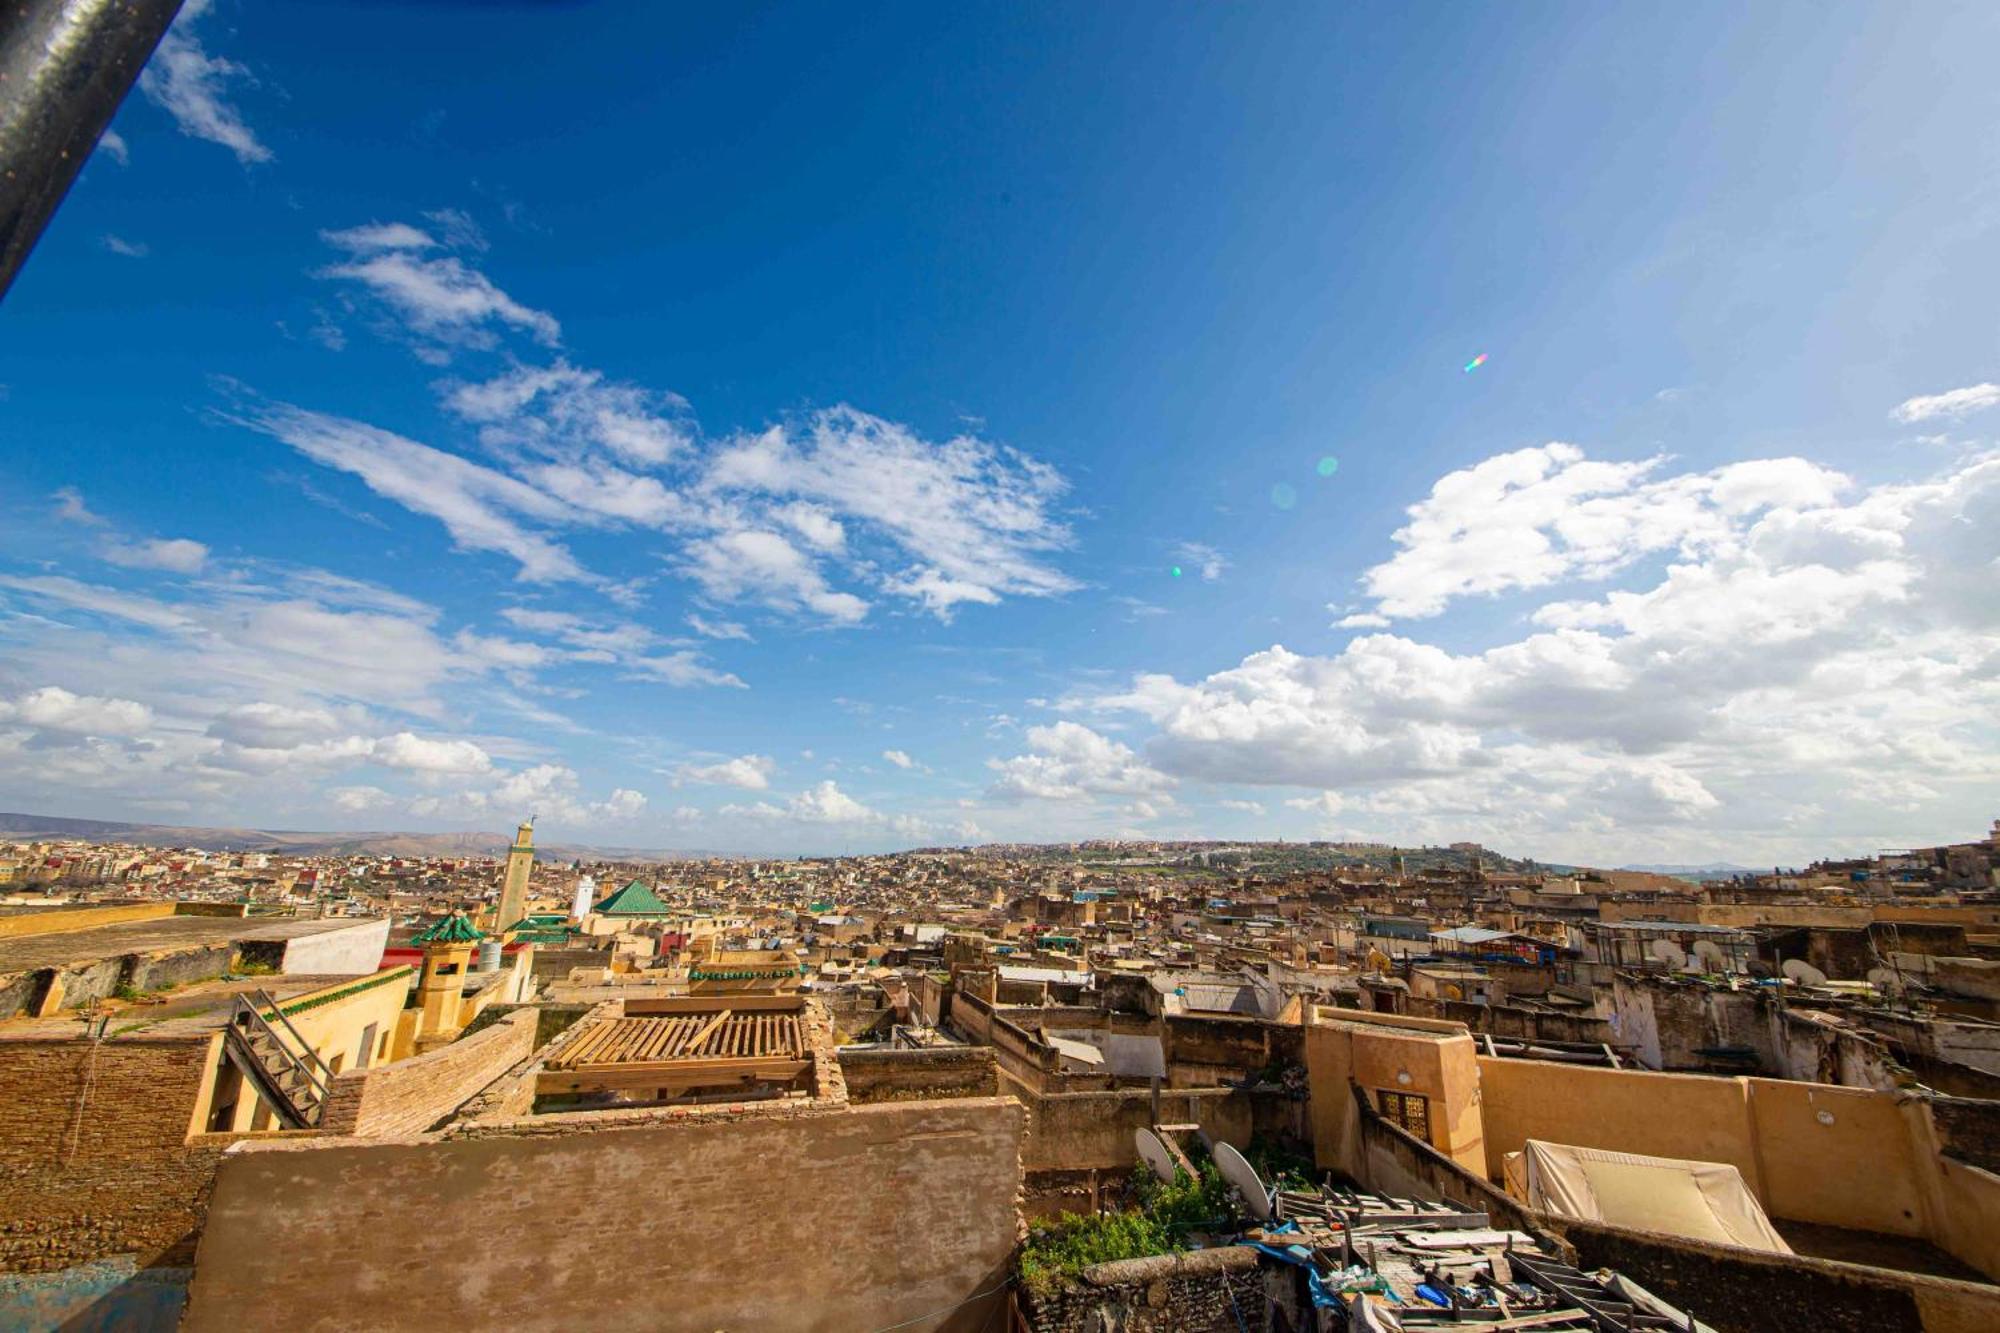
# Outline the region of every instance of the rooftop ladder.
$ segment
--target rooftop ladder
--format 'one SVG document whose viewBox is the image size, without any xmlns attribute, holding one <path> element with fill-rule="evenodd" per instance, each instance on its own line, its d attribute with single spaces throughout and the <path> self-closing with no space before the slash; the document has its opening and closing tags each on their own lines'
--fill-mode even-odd
<svg viewBox="0 0 2000 1333">
<path fill-rule="evenodd" d="M 316 1128 L 323 1114 L 332 1072 L 286 1017 L 275 999 L 261 988 L 247 996 L 239 994 L 234 1000 L 225 1038 L 225 1052 L 273 1108 L 287 1129 Z M 264 1013 L 267 1009 L 292 1040 L 289 1045 Z"/>
</svg>

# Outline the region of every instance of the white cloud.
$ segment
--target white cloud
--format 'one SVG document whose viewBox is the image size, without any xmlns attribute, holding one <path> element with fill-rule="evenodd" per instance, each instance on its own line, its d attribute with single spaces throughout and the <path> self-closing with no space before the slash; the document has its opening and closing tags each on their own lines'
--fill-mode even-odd
<svg viewBox="0 0 2000 1333">
<path fill-rule="evenodd" d="M 145 733 L 153 724 L 152 710 L 142 703 L 127 699 L 80 695 L 57 686 L 45 686 L 8 700 L 0 699 L 0 723 L 12 722 L 52 732 L 99 736 L 133 736 Z"/>
<path fill-rule="evenodd" d="M 108 157 L 121 166 L 129 165 L 130 158 L 129 147 L 126 140 L 116 130 L 107 128 L 100 137 L 98 148 Z"/>
<path fill-rule="evenodd" d="M 175 22 L 164 35 L 139 79 L 143 93 L 172 116 L 183 134 L 219 144 L 231 150 L 243 164 L 271 161 L 274 155 L 258 138 L 229 99 L 231 84 L 251 81 L 245 66 L 207 53 L 194 28 L 211 7 L 211 0 L 186 0 Z"/>
<path fill-rule="evenodd" d="M 920 767 L 914 759 L 904 751 L 896 749 L 890 749 L 882 751 L 882 758 L 900 769 L 910 770 Z"/>
<path fill-rule="evenodd" d="M 576 368 L 560 360 L 548 368 L 518 365 L 493 380 L 453 385 L 445 395 L 445 406 L 457 416 L 480 427 L 482 439 L 491 446 L 525 450 L 571 462 L 596 449 L 635 465 L 659 465 L 690 446 L 692 436 L 683 400 L 630 385 L 609 383 L 599 372 Z"/>
<path fill-rule="evenodd" d="M 56 502 L 56 515 L 61 521 L 89 526 L 108 526 L 108 521 L 89 509 L 81 493 L 76 487 L 65 486 L 52 493 L 52 497 Z"/>
<path fill-rule="evenodd" d="M 1455 598 L 1532 589 L 1565 580 L 1607 578 L 1649 554 L 1667 552 L 1696 557 L 1734 534 L 1739 519 L 1758 510 L 1819 508 L 1833 503 L 1851 484 L 1845 477 L 1798 458 L 1750 461 L 1703 473 L 1656 477 L 1664 458 L 1622 463 L 1591 461 L 1573 444 L 1553 443 L 1498 455 L 1439 479 L 1428 498 L 1408 508 L 1410 521 L 1392 537 L 1400 549 L 1391 559 L 1366 571 L 1361 582 L 1382 617 L 1417 618 L 1437 615 Z M 1352 615 L 1342 625 L 1354 627 L 1372 623 Z"/>
<path fill-rule="evenodd" d="M 1127 746 L 1074 722 L 1062 721 L 1053 725 L 1029 727 L 1026 737 L 1031 753 L 988 762 L 999 775 L 992 787 L 992 795 L 1004 799 L 1073 800 L 1093 794 L 1132 795 L 1161 792 L 1173 785 L 1173 779 L 1146 764 Z"/>
<path fill-rule="evenodd" d="M 401 732 L 376 742 L 372 752 L 374 761 L 384 766 L 422 774 L 465 776 L 490 772 L 494 766 L 491 756 L 480 746 L 470 741 L 421 737 L 409 732 Z"/>
<path fill-rule="evenodd" d="M 770 784 L 769 780 L 777 766 L 775 760 L 768 756 L 748 754 L 706 765 L 684 764 L 674 772 L 676 784 L 687 782 L 729 786 L 747 790 L 767 790 Z"/>
<path fill-rule="evenodd" d="M 104 248 L 114 254 L 130 258 L 146 258 L 150 252 L 150 247 L 142 242 L 133 242 L 112 233 L 106 233 L 101 239 Z"/>
<path fill-rule="evenodd" d="M 442 251 L 432 234 L 404 223 L 372 223 L 362 227 L 323 232 L 321 237 L 348 257 L 321 270 L 321 276 L 355 282 L 381 302 L 408 331 L 441 347 L 491 348 L 497 344 L 496 328 L 524 333 L 542 346 L 557 346 L 561 327 L 552 315 L 520 303 L 459 257 Z"/>
<path fill-rule="evenodd" d="M 1266 812 L 1265 806 L 1261 802 L 1233 799 L 1223 799 L 1218 802 L 1219 807 L 1235 812 L 1263 816 Z"/>
<path fill-rule="evenodd" d="M 1695 845 L 1761 849 L 1774 856 L 1817 855 L 1858 840 L 1908 841 L 1915 817 L 1942 839 L 1981 826 L 2000 767 L 2000 598 L 2000 456 L 1986 456 L 1929 482 L 1881 486 L 1846 499 L 1831 475 L 1788 466 L 1727 469 L 1645 482 L 1673 513 L 1619 519 L 1702 534 L 1659 575 L 1592 600 L 1547 602 L 1533 616 L 1540 629 L 1478 652 L 1457 653 L 1392 634 L 1362 635 L 1332 656 L 1301 655 L 1277 645 L 1191 684 L 1157 673 L 1065 700 L 1068 709 L 1140 716 L 1151 724 L 1143 762 L 1178 780 L 1319 789 L 1286 804 L 1384 833 L 1439 841 L 1476 835 L 1490 842 L 1630 858 Z M 1081 785 L 1050 779 L 1038 787 L 1061 794 Z M 1035 789 L 1038 769 L 1023 765 L 1019 785 Z"/>
<path fill-rule="evenodd" d="M 136 541 L 109 541 L 100 548 L 99 555 L 107 562 L 124 567 L 156 569 L 183 574 L 199 573 L 208 560 L 209 548 L 202 543 L 188 539 L 153 539 Z"/>
<path fill-rule="evenodd" d="M 779 820 L 813 824 L 872 824 L 885 822 L 885 816 L 857 801 L 840 790 L 835 781 L 828 779 L 791 798 L 782 806 L 763 801 L 750 806 L 730 805 L 721 808 L 718 814 L 764 821 Z"/>
<path fill-rule="evenodd" d="M 698 614 L 690 613 L 686 618 L 686 623 L 698 634 L 712 639 L 750 641 L 752 637 L 744 625 L 734 622 L 708 619 Z"/>
<path fill-rule="evenodd" d="M 684 570 L 710 597 L 723 601 L 753 598 L 780 610 L 806 609 L 836 624 L 854 624 L 865 618 L 869 607 L 860 597 L 830 588 L 816 563 L 786 538 L 774 532 L 740 529 L 689 544 Z"/>
<path fill-rule="evenodd" d="M 1955 420 L 2000 404 L 2000 385 L 1985 382 L 1934 395 L 1913 397 L 1898 405 L 1890 414 L 1894 420 L 1907 424 L 1942 418 Z"/>
<path fill-rule="evenodd" d="M 1180 542 L 1173 547 L 1173 557 L 1180 564 L 1194 568 L 1204 582 L 1216 582 L 1222 578 L 1229 566 L 1229 560 L 1215 546 L 1194 542 Z"/>
<path fill-rule="evenodd" d="M 460 457 L 361 423 L 282 404 L 261 405 L 236 418 L 242 424 L 276 438 L 317 462 L 353 474 L 377 494 L 440 520 L 461 549 L 500 552 L 519 562 L 521 579 L 537 582 L 586 578 L 586 573 L 565 548 L 526 528 L 518 515 L 549 522 L 577 517 L 567 506 L 515 478 Z"/>
<path fill-rule="evenodd" d="M 328 788 L 326 794 L 337 809 L 352 813 L 366 813 L 393 808 L 399 801 L 390 793 L 378 787 L 365 785 Z"/>
</svg>

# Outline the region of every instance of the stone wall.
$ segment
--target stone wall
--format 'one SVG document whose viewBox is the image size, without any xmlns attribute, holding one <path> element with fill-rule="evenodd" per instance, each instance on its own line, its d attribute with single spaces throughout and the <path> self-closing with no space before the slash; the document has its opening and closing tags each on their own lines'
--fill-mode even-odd
<svg viewBox="0 0 2000 1333">
<path fill-rule="evenodd" d="M 1000 1091 L 998 1070 L 992 1049 L 983 1047 L 940 1047 L 908 1050 L 839 1050 L 838 1058 L 851 1102 L 858 1104 L 893 1101 L 995 1096 Z"/>
<path fill-rule="evenodd" d="M 421 1056 L 393 1064 L 343 1072 L 333 1079 L 321 1126 L 325 1133 L 380 1137 L 414 1134 L 431 1128 L 534 1050 L 538 1016 L 531 1010 L 516 1010 L 489 1027 Z"/>
<path fill-rule="evenodd" d="M 389 917 L 362 919 L 344 928 L 295 937 L 286 942 L 280 969 L 284 975 L 361 975 L 375 972 L 382 961 L 390 926 Z"/>
<path fill-rule="evenodd" d="M 135 1255 L 141 1265 L 187 1263 L 216 1160 L 235 1135 L 190 1135 L 196 1106 L 219 1036 L 172 1039 L 133 1036 L 98 1042 L 79 1040 L 0 1040 L 0 1272 L 49 1272 L 116 1255 Z"/>
<path fill-rule="evenodd" d="M 1277 1326 L 1272 1322 L 1273 1300 L 1292 1306 L 1286 1283 L 1273 1281 L 1270 1299 L 1258 1252 L 1241 1246 L 1096 1264 L 1056 1290 L 1026 1299 L 1025 1318 L 1032 1333 L 1263 1333 Z M 1288 1311 L 1295 1322 L 1299 1311 Z"/>
<path fill-rule="evenodd" d="M 1993 1172 L 2000 1173 L 2000 1102 L 1935 1096 L 1930 1103 L 1933 1122 L 1942 1150 L 1953 1157 Z"/>
<path fill-rule="evenodd" d="M 771 1333 L 843 1333 L 905 1324 L 960 1333 L 996 1326 L 1017 1228 L 1022 1110 L 1007 1098 L 881 1104 L 821 1114 L 607 1128 L 570 1116 L 564 1124 L 445 1140 L 252 1146 L 224 1160 L 198 1259 L 184 1329 L 205 1331 L 490 1328 L 529 1330 L 767 1330 Z"/>
</svg>

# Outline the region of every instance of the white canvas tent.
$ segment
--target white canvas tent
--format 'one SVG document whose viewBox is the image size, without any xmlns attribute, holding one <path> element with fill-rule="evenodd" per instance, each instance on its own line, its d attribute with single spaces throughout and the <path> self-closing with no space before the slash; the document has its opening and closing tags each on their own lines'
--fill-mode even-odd
<svg viewBox="0 0 2000 1333">
<path fill-rule="evenodd" d="M 1560 1216 L 1779 1253 L 1791 1253 L 1734 1165 L 1653 1157 L 1528 1139 L 1521 1151 L 1505 1157 L 1507 1192 L 1534 1208 Z"/>
</svg>

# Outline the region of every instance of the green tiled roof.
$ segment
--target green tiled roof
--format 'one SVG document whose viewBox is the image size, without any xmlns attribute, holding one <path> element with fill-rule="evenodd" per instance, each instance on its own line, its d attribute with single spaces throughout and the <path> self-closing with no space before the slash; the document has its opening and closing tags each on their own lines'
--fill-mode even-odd
<svg viewBox="0 0 2000 1333">
<path fill-rule="evenodd" d="M 639 880 L 635 879 L 595 906 L 594 911 L 599 914 L 616 916 L 671 915 L 673 911 L 650 887 Z"/>
<path fill-rule="evenodd" d="M 423 945 L 434 943 L 474 943 L 483 939 L 485 935 L 461 912 L 454 912 L 413 937 L 412 943 Z"/>
</svg>

